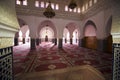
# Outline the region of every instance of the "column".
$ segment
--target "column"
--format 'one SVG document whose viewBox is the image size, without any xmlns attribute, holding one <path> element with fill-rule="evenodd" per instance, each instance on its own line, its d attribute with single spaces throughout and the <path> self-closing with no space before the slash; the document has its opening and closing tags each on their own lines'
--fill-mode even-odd
<svg viewBox="0 0 120 80">
<path fill-rule="evenodd" d="M 41 44 L 41 38 L 39 38 L 39 44 Z"/>
<path fill-rule="evenodd" d="M 97 44 L 98 42 L 97 46 L 97 50 L 104 52 L 107 52 L 112 53 L 112 35 L 108 36 L 107 38 L 103 39 L 98 39 Z"/>
<path fill-rule="evenodd" d="M 63 44 L 62 39 L 63 38 L 59 38 L 59 42 L 58 47 L 60 49 L 62 49 L 63 45 L 62 42 Z"/>
<path fill-rule="evenodd" d="M 36 44 L 38 47 L 40 42 L 38 37 L 36 40 Z"/>
<path fill-rule="evenodd" d="M 67 43 L 67 39 L 65 37 L 65 43 Z"/>
<path fill-rule="evenodd" d="M 19 44 L 19 34 L 18 31 L 15 35 L 14 42 L 14 46 L 20 45 Z"/>
<path fill-rule="evenodd" d="M 98 45 L 97 43 L 97 50 L 100 51 L 104 52 L 106 48 L 107 42 L 107 40 L 103 39 L 105 40 L 99 39 L 97 41 Z"/>
<path fill-rule="evenodd" d="M 78 46 L 81 47 L 85 47 L 85 39 L 83 38 L 81 39 L 79 39 L 79 41 Z"/>
<path fill-rule="evenodd" d="M 55 41 L 55 45 L 57 45 L 57 38 L 55 38 L 54 41 Z"/>
<path fill-rule="evenodd" d="M 52 39 L 52 43 L 55 43 L 55 39 L 53 37 Z"/>
<path fill-rule="evenodd" d="M 19 44 L 18 41 L 18 37 L 15 37 L 14 40 L 14 46 L 17 46 Z"/>
<path fill-rule="evenodd" d="M 72 40 L 73 36 L 71 32 L 70 35 L 70 44 L 73 44 L 73 38 Z"/>
<path fill-rule="evenodd" d="M 36 49 L 36 39 L 35 38 L 31 38 L 31 50 Z"/>
<path fill-rule="evenodd" d="M 25 44 L 25 40 L 26 41 L 24 37 L 22 41 L 24 45 Z"/>
</svg>

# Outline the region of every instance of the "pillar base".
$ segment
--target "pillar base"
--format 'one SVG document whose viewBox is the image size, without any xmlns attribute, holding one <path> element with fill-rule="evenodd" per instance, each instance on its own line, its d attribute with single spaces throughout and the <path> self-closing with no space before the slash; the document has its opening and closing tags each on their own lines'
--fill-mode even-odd
<svg viewBox="0 0 120 80">
<path fill-rule="evenodd" d="M 25 38 L 23 38 L 22 42 L 23 40 L 23 44 L 25 44 Z"/>
<path fill-rule="evenodd" d="M 18 38 L 14 38 L 14 46 L 16 46 L 20 43 L 18 43 Z"/>
<path fill-rule="evenodd" d="M 74 44 L 72 43 L 73 39 L 71 37 L 70 42 L 70 44 Z"/>
<path fill-rule="evenodd" d="M 37 49 L 36 48 L 36 39 L 32 38 L 31 39 L 31 50 Z"/>
<path fill-rule="evenodd" d="M 58 48 L 61 49 L 63 48 L 62 39 L 60 37 L 59 41 Z"/>
<path fill-rule="evenodd" d="M 36 45 L 39 46 L 39 38 L 37 38 L 36 41 Z"/>
<path fill-rule="evenodd" d="M 55 45 L 57 45 L 57 38 L 55 38 L 54 41 Z"/>
</svg>

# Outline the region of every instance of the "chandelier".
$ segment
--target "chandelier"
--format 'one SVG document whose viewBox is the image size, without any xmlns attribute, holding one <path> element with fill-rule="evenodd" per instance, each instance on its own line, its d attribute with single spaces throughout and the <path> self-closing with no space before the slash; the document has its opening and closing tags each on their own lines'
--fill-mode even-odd
<svg viewBox="0 0 120 80">
<path fill-rule="evenodd" d="M 51 6 L 51 2 L 49 0 L 49 3 L 46 9 L 45 8 L 45 12 L 43 12 L 43 15 L 47 17 L 47 18 L 51 18 L 55 16 L 55 13 Z"/>
<path fill-rule="evenodd" d="M 75 0 L 71 0 L 68 6 L 68 8 L 73 9 L 76 7 L 77 7 L 77 5 Z"/>
<path fill-rule="evenodd" d="M 26 1 L 24 0 L 18 0 L 21 2 Z"/>
</svg>

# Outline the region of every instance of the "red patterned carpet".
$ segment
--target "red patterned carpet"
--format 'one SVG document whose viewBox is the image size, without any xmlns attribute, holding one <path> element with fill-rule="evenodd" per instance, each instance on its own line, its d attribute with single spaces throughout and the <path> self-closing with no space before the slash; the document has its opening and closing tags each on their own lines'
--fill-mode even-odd
<svg viewBox="0 0 120 80">
<path fill-rule="evenodd" d="M 94 67 L 102 72 L 106 78 L 113 79 L 111 78 L 112 72 L 112 54 L 108 53 L 104 53 L 97 51 L 80 47 L 76 46 L 78 45 L 73 45 L 65 44 L 63 50 L 58 50 L 57 46 L 52 45 L 54 44 L 48 43 L 43 43 L 39 45 L 41 46 L 37 46 L 37 49 L 33 51 L 31 51 L 29 45 L 27 44 L 22 45 L 18 46 L 16 46 L 13 48 L 14 54 L 13 53 L 14 63 L 14 71 L 15 77 L 17 77 L 22 74 L 27 73 L 33 72 L 37 72 L 49 70 L 60 69 L 75 66 L 90 65 Z"/>
</svg>

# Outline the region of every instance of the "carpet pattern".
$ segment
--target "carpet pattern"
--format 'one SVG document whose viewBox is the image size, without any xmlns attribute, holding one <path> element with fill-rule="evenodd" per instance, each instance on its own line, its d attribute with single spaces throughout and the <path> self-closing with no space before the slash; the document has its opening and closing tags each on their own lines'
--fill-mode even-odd
<svg viewBox="0 0 120 80">
<path fill-rule="evenodd" d="M 60 51 L 57 47 L 50 43 L 44 43 L 46 42 L 42 43 L 38 46 L 37 45 L 37 49 L 33 51 L 31 51 L 29 45 L 27 44 L 22 45 L 14 47 L 13 49 L 14 53 L 13 57 L 14 59 L 14 72 L 16 80 L 22 76 L 22 74 L 27 73 L 36 72 L 52 70 L 57 69 L 61 69 L 69 67 L 79 66 L 86 65 L 90 65 L 94 67 L 100 71 L 102 72 L 106 79 L 107 80 L 111 80 L 112 78 L 112 54 L 108 53 L 105 53 L 94 50 L 84 48 L 80 47 L 76 46 L 78 45 L 73 45 L 65 44 L 63 49 L 61 50 Z"/>
</svg>

